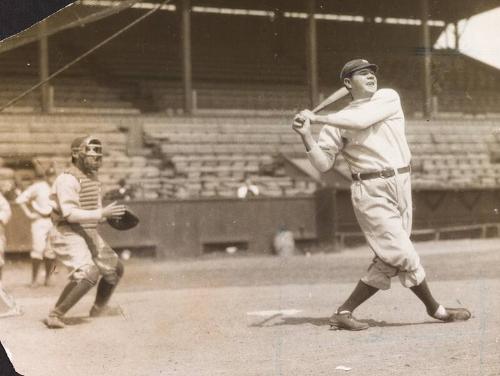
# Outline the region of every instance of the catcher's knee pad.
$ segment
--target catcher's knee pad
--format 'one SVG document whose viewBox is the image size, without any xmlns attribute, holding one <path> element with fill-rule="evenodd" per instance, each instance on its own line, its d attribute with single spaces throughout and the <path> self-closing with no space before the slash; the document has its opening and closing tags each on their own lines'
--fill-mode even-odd
<svg viewBox="0 0 500 376">
<path fill-rule="evenodd" d="M 120 260 L 118 260 L 117 264 L 113 271 L 108 273 L 103 274 L 103 278 L 110 284 L 114 285 L 118 284 L 119 280 L 120 280 L 124 273 L 124 267 Z"/>
<path fill-rule="evenodd" d="M 81 267 L 77 269 L 72 273 L 71 278 L 73 280 L 77 281 L 82 280 L 86 280 L 92 284 L 92 286 L 96 284 L 99 278 L 100 274 L 100 272 L 97 266 L 95 265 L 88 264 Z"/>
</svg>

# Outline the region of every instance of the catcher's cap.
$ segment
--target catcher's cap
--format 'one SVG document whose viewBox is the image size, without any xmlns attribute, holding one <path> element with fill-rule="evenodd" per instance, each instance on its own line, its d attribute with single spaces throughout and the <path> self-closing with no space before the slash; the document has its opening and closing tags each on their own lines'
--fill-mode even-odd
<svg viewBox="0 0 500 376">
<path fill-rule="evenodd" d="M 355 59 L 350 61 L 345 64 L 341 71 L 340 76 L 341 81 L 342 81 L 347 77 L 351 75 L 355 72 L 366 68 L 370 68 L 371 69 L 375 72 L 377 72 L 378 68 L 378 66 L 374 64 L 368 62 L 367 60 L 363 59 Z"/>
<path fill-rule="evenodd" d="M 86 137 L 78 137 L 74 139 L 71 144 L 71 151 L 79 151 L 81 145 L 83 141 Z"/>
</svg>

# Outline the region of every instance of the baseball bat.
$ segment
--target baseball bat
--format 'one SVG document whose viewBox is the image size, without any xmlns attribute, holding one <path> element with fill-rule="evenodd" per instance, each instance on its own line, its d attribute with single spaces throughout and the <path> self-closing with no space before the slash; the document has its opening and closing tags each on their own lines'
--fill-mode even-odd
<svg viewBox="0 0 500 376">
<path fill-rule="evenodd" d="M 349 92 L 347 88 L 343 86 L 337 90 L 329 96 L 326 98 L 313 109 L 312 112 L 317 113 L 319 112 L 328 106 L 341 99 L 346 96 Z"/>
<path fill-rule="evenodd" d="M 330 95 L 317 105 L 312 111 L 313 113 L 317 113 L 321 111 L 325 108 L 346 96 L 349 92 L 347 88 L 343 86 L 337 90 Z"/>
</svg>

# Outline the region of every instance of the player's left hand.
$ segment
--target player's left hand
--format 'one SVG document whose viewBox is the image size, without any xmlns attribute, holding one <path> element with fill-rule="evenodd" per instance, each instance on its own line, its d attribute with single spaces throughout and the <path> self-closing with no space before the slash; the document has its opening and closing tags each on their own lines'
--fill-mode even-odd
<svg viewBox="0 0 500 376">
<path fill-rule="evenodd" d="M 316 118 L 316 113 L 315 115 L 312 111 L 305 109 L 299 113 L 300 117 L 304 119 L 308 119 L 312 122 L 314 122 Z"/>
<path fill-rule="evenodd" d="M 118 218 L 122 217 L 125 213 L 126 209 L 124 205 L 119 204 L 115 201 L 113 202 L 102 209 L 102 217 L 105 218 Z"/>
</svg>

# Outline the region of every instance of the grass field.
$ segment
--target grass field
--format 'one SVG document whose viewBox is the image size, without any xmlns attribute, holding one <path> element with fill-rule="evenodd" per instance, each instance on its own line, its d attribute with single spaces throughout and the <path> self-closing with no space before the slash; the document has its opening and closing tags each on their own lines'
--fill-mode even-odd
<svg viewBox="0 0 500 376">
<path fill-rule="evenodd" d="M 59 270 L 52 287 L 28 288 L 29 263 L 17 262 L 6 266 L 4 284 L 26 312 L 22 316 L 0 319 L 0 340 L 12 353 L 16 369 L 25 376 L 92 375 L 284 375 L 475 375 L 500 375 L 500 239 L 417 243 L 434 295 L 446 306 L 467 306 L 474 314 L 468 322 L 444 324 L 428 317 L 422 304 L 394 278 L 392 290 L 378 293 L 356 311 L 356 316 L 368 321 L 372 327 L 362 332 L 330 331 L 327 321 L 335 307 L 345 299 L 370 262 L 371 255 L 367 248 L 361 247 L 334 254 L 318 254 L 280 258 L 270 256 L 228 255 L 207 256 L 194 260 L 158 261 L 147 259 L 132 259 L 126 262 L 126 275 L 113 300 L 123 310 L 121 315 L 92 319 L 87 318 L 94 291 L 69 312 L 69 324 L 64 330 L 47 330 L 41 322 L 55 300 L 65 282 L 65 271 Z M 340 366 L 347 367 L 348 371 L 336 368 Z"/>
</svg>

